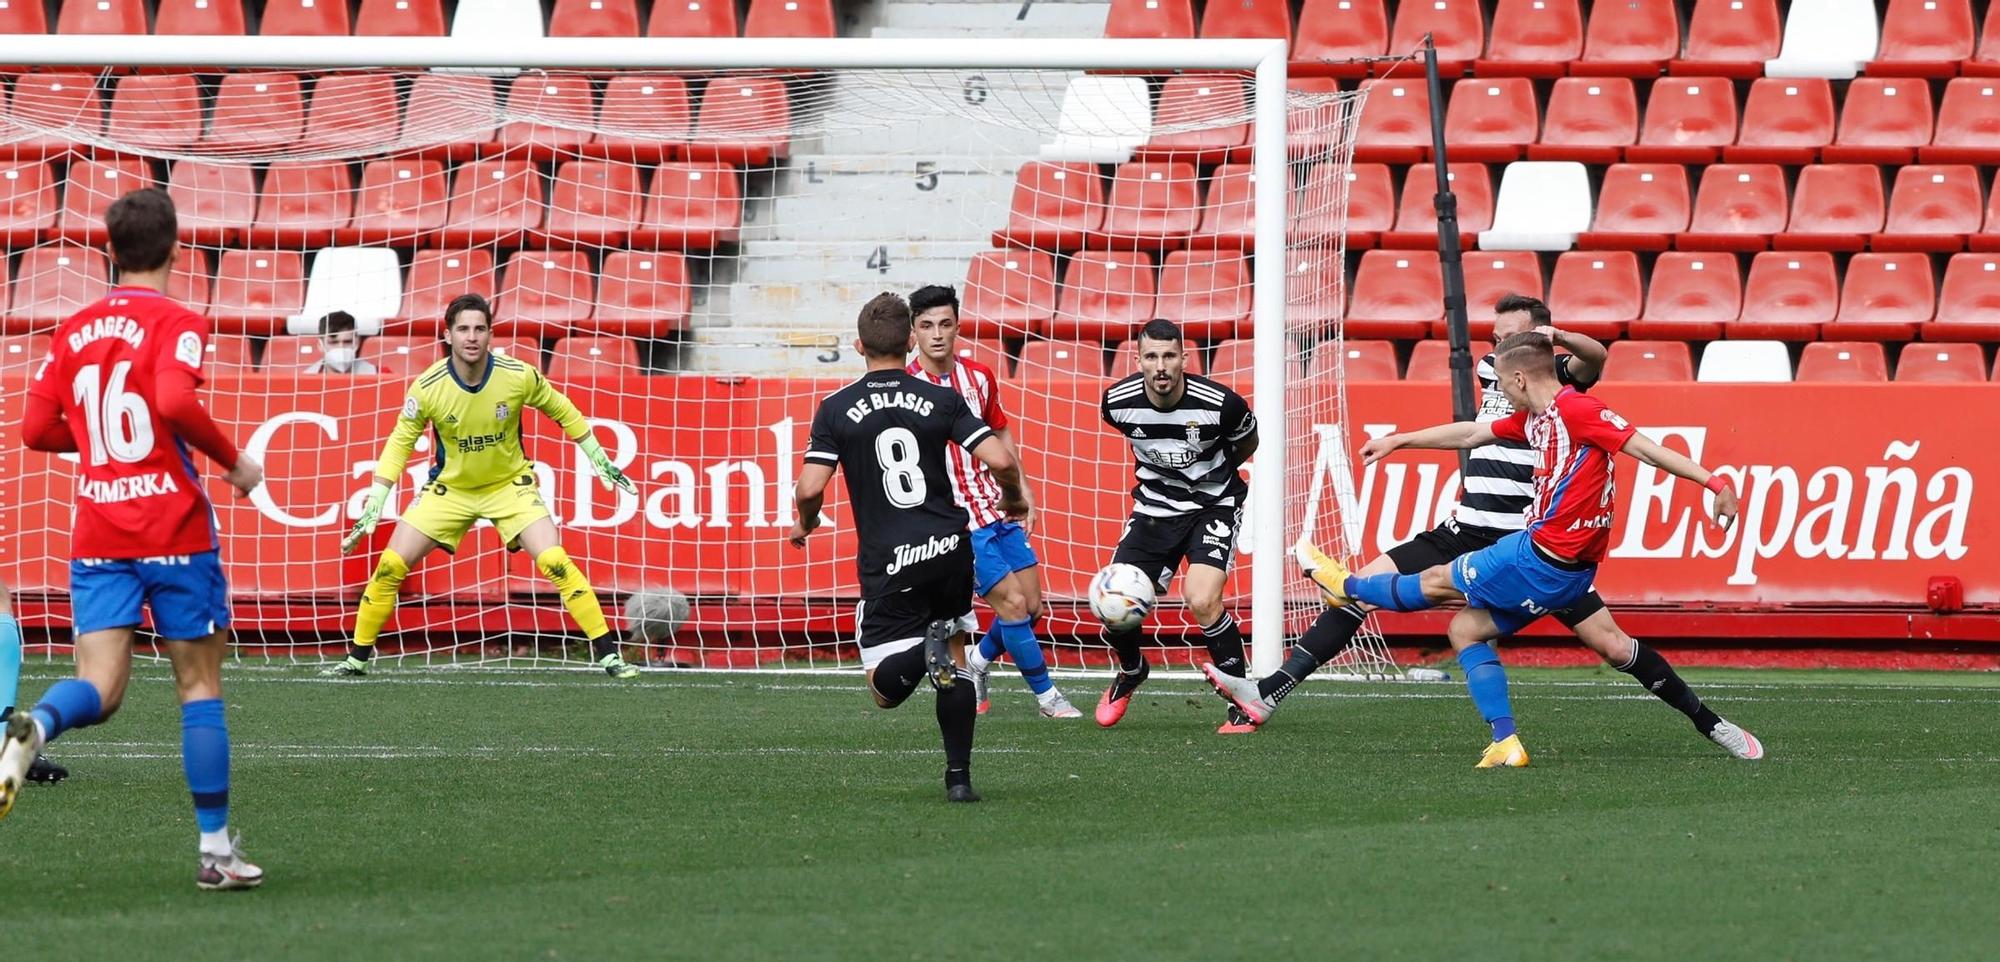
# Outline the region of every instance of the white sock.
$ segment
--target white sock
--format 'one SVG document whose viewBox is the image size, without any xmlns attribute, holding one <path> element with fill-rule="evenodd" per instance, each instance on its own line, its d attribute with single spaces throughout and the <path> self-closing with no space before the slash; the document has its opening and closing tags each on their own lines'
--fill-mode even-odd
<svg viewBox="0 0 2000 962">
<path fill-rule="evenodd" d="M 975 672 L 985 670 L 990 664 L 990 660 L 983 657 L 979 650 L 977 642 L 965 646 L 965 654 L 968 670 Z"/>
<path fill-rule="evenodd" d="M 227 856 L 233 849 L 226 826 L 213 832 L 206 831 L 200 832 L 199 851 L 203 854 L 218 856 Z"/>
<path fill-rule="evenodd" d="M 1051 688 L 1044 692 L 1037 695 L 1038 703 L 1045 706 L 1062 697 L 1058 688 L 1052 686 Z"/>
</svg>

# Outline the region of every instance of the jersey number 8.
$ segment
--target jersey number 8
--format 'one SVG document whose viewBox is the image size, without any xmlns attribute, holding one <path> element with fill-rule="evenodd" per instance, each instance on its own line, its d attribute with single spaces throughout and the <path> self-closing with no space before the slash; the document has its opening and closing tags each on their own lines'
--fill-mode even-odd
<svg viewBox="0 0 2000 962">
<path fill-rule="evenodd" d="M 892 505 L 901 508 L 912 508 L 923 504 L 927 495 L 925 478 L 922 472 L 917 439 L 908 428 L 892 427 L 878 434 L 875 441 L 877 460 L 883 474 L 882 478 L 886 496 Z"/>
<path fill-rule="evenodd" d="M 151 416 L 143 397 L 125 390 L 125 384 L 132 362 L 121 361 L 114 366 L 108 383 L 100 383 L 101 365 L 87 365 L 78 370 L 74 385 L 75 400 L 85 413 L 91 446 L 89 456 L 91 465 L 104 465 L 110 459 L 129 464 L 144 460 L 153 450 L 154 440 Z"/>
</svg>

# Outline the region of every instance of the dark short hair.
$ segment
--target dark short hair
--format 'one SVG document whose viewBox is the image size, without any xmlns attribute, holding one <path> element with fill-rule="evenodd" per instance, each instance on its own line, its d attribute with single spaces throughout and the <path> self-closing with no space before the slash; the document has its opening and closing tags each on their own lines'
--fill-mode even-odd
<svg viewBox="0 0 2000 962">
<path fill-rule="evenodd" d="M 178 224 L 174 204 L 167 192 L 158 188 L 146 188 L 125 194 L 112 203 L 105 214 L 105 223 L 110 246 L 117 268 L 122 271 L 150 271 L 164 267 L 177 240 Z"/>
<path fill-rule="evenodd" d="M 954 287 L 946 285 L 927 285 L 916 290 L 908 297 L 908 305 L 912 315 L 919 315 L 930 309 L 949 306 L 955 317 L 959 311 L 959 301 Z"/>
<path fill-rule="evenodd" d="M 335 310 L 321 317 L 318 322 L 319 333 L 322 337 L 357 330 L 357 322 L 354 316 L 347 312 Z"/>
<path fill-rule="evenodd" d="M 466 293 L 458 296 L 449 303 L 444 313 L 444 326 L 446 331 L 450 330 L 459 314 L 468 310 L 478 311 L 486 316 L 490 327 L 495 319 L 492 309 L 486 298 L 475 293 Z"/>
<path fill-rule="evenodd" d="M 1546 325 L 1551 323 L 1552 316 L 1545 302 L 1538 298 L 1517 293 L 1508 293 L 1499 298 L 1494 307 L 1495 314 L 1503 314 L 1524 311 L 1528 313 L 1532 322 L 1537 325 Z"/>
<path fill-rule="evenodd" d="M 1182 331 L 1177 324 L 1162 318 L 1157 318 L 1145 323 L 1139 334 L 1139 339 L 1146 340 L 1171 341 L 1178 343 L 1183 341 Z"/>
<path fill-rule="evenodd" d="M 902 297 L 890 292 L 884 292 L 871 299 L 862 309 L 857 320 L 857 330 L 864 351 L 871 357 L 907 356 L 913 325 L 913 317 L 909 305 Z"/>
<path fill-rule="evenodd" d="M 1531 330 L 1506 337 L 1494 347 L 1494 364 L 1496 369 L 1501 367 L 1516 368 L 1532 373 L 1541 372 L 1553 375 L 1555 368 L 1555 358 L 1552 340 L 1544 335 Z"/>
</svg>

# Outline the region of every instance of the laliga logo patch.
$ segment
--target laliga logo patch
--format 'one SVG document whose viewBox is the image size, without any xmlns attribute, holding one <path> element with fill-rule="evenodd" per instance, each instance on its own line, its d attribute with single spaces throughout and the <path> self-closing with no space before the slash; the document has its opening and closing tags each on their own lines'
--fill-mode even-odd
<svg viewBox="0 0 2000 962">
<path fill-rule="evenodd" d="M 175 358 L 189 367 L 199 369 L 201 365 L 203 348 L 200 336 L 196 333 L 191 331 L 181 332 L 177 340 L 175 351 Z"/>
<path fill-rule="evenodd" d="M 1477 574 L 1476 568 L 1472 565 L 1469 559 L 1462 559 L 1460 563 L 1460 569 L 1466 581 L 1470 582 L 1476 580 Z"/>
<path fill-rule="evenodd" d="M 406 398 L 402 408 L 402 417 L 410 419 L 416 419 L 419 414 L 419 401 L 413 396 Z"/>
<path fill-rule="evenodd" d="M 1628 422 L 1616 413 L 1608 409 L 1604 409 L 1599 411 L 1599 417 L 1603 420 L 1611 424 L 1616 428 L 1620 430 L 1626 430 L 1628 427 Z"/>
</svg>

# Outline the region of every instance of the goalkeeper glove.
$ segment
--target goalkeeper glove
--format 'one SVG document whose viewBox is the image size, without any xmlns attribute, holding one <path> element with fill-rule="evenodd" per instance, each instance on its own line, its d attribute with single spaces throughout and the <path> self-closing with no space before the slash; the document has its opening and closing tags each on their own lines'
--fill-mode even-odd
<svg viewBox="0 0 2000 962">
<path fill-rule="evenodd" d="M 343 555 L 351 553 L 361 540 L 373 532 L 378 523 L 392 486 L 376 481 L 373 486 L 363 505 L 361 513 L 355 524 L 342 544 L 341 550 Z"/>
<path fill-rule="evenodd" d="M 608 490 L 614 488 L 629 493 L 636 493 L 636 486 L 613 462 L 593 435 L 587 435 L 577 443 L 589 459 L 595 472 Z"/>
</svg>

